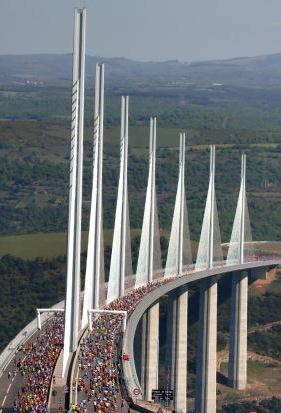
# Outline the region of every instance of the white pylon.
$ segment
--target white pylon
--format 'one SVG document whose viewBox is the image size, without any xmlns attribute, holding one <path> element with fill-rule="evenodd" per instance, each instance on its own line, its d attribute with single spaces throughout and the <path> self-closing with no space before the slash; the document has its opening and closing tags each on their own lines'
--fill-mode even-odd
<svg viewBox="0 0 281 413">
<path fill-rule="evenodd" d="M 208 268 L 213 268 L 214 261 L 222 261 L 223 257 L 221 245 L 221 240 L 217 208 L 215 190 L 215 147 L 213 144 L 210 148 L 210 174 L 209 187 L 201 232 L 197 255 L 196 265 L 195 269 Z"/>
<path fill-rule="evenodd" d="M 231 238 L 228 251 L 227 260 L 228 265 L 239 263 L 242 264 L 245 262 L 246 256 L 246 252 L 250 253 L 249 252 L 252 248 L 251 241 L 252 243 L 252 237 L 249 216 L 247 201 L 246 190 L 246 155 L 243 153 L 241 161 L 241 182 L 239 195 L 234 221 L 232 231 Z"/>
<path fill-rule="evenodd" d="M 188 220 L 185 189 L 185 143 L 186 137 L 185 133 L 180 133 L 180 145 L 179 168 L 179 175 L 177 191 L 174 211 L 171 232 L 168 251 L 165 272 L 165 276 L 168 276 L 172 274 L 178 275 L 182 273 L 185 266 L 192 264 L 192 255 Z"/>
<path fill-rule="evenodd" d="M 156 198 L 155 173 L 156 161 L 156 118 L 150 118 L 150 144 L 149 167 L 149 174 L 143 222 L 138 260 L 136 276 L 136 288 L 153 280 L 154 272 L 161 269 L 161 257 L 160 242 L 158 218 Z"/>
<path fill-rule="evenodd" d="M 62 376 L 64 376 L 69 358 L 69 354 L 77 349 L 81 321 L 80 302 L 80 283 L 81 227 L 82 199 L 83 161 L 84 110 L 84 88 L 85 66 L 85 48 L 86 26 L 86 9 L 75 9 L 74 28 L 73 63 L 72 115 L 71 136 L 70 173 L 69 204 L 68 236 L 67 257 L 67 279 L 65 309 L 65 322 L 63 363 Z"/>
<path fill-rule="evenodd" d="M 127 172 L 128 154 L 128 137 L 129 97 L 122 97 L 121 102 L 121 131 L 120 154 L 120 172 L 118 192 L 113 241 L 108 286 L 107 299 L 107 303 L 109 303 L 115 299 L 124 295 L 125 283 L 125 277 L 132 273 L 131 247 L 130 238 L 130 232 L 128 206 Z"/>
<path fill-rule="evenodd" d="M 84 300 L 82 318 L 82 329 L 88 324 L 88 311 L 94 308 L 98 309 L 104 299 L 104 262 L 103 239 L 103 223 L 102 200 L 102 180 L 103 158 L 103 135 L 104 113 L 104 65 L 99 63 L 96 67 L 95 101 L 94 132 L 93 178 L 91 202 L 90 221 L 89 227 L 88 244 L 86 268 Z"/>
</svg>

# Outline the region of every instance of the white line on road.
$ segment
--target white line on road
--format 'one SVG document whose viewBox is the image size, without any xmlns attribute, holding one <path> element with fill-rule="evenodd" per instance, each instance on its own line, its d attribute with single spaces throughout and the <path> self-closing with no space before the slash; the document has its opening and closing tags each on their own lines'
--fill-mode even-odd
<svg viewBox="0 0 281 413">
<path fill-rule="evenodd" d="M 16 375 L 15 375 L 12 377 L 6 392 L 6 394 L 3 400 L 2 404 L 2 408 L 5 407 L 4 405 L 6 401 L 8 395 L 11 389 L 12 385 L 12 383 L 13 383 L 18 373 L 18 370 L 16 374 Z M 2 413 L 3 409 L 0 409 L 0 413 Z M 23 359 L 23 362 L 26 358 L 26 355 Z"/>
</svg>

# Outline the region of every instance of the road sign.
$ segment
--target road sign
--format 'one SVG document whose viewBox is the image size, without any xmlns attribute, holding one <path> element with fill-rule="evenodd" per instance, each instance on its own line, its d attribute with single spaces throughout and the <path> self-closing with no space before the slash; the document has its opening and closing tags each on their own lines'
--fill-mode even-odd
<svg viewBox="0 0 281 413">
<path fill-rule="evenodd" d="M 135 388 L 133 391 L 133 394 L 136 396 L 140 395 L 140 391 L 139 388 Z"/>
<path fill-rule="evenodd" d="M 174 396 L 174 394 L 173 390 L 167 389 L 169 390 L 161 389 L 155 389 L 153 390 L 152 391 L 152 399 L 155 400 L 155 399 L 162 400 L 173 400 Z"/>
</svg>

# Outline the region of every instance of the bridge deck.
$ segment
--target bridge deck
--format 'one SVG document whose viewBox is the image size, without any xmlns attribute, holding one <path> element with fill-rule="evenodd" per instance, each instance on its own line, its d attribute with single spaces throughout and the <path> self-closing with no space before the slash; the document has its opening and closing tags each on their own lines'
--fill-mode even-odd
<svg viewBox="0 0 281 413">
<path fill-rule="evenodd" d="M 223 265 L 210 270 L 188 272 L 178 277 L 172 277 L 169 279 L 159 279 L 152 284 L 153 288 L 145 292 L 145 300 L 140 297 L 139 301 L 133 304 L 134 309 L 129 320 L 123 342 L 123 351 L 132 355 L 129 363 L 123 363 L 124 374 L 129 395 L 132 395 L 132 389 L 139 386 L 138 380 L 136 375 L 133 354 L 133 339 L 136 327 L 142 315 L 148 307 L 158 300 L 160 296 L 181 286 L 208 277 L 221 274 L 225 274 L 231 271 L 239 271 L 245 269 L 264 267 L 277 265 L 281 263 L 281 256 L 276 256 L 271 259 L 265 259 L 258 261 L 246 263 L 242 265 L 228 266 Z M 14 355 L 11 361 L 4 369 L 0 378 L 0 413 L 6 411 L 10 411 L 16 398 L 17 393 L 24 383 L 24 379 L 19 373 L 15 374 L 15 378 L 8 378 L 8 372 L 14 370 L 15 360 L 21 354 Z M 129 297 L 133 293 L 128 293 L 125 299 Z M 119 309 L 128 309 L 126 305 L 125 307 Z M 61 306 L 60 302 L 57 306 Z"/>
</svg>

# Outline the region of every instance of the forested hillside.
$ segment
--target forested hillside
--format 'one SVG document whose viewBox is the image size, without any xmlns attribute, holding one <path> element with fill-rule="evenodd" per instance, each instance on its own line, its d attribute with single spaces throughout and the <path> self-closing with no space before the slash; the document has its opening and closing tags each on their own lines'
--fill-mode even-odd
<svg viewBox="0 0 281 413">
<path fill-rule="evenodd" d="M 279 187 L 281 179 L 280 160 L 281 156 L 279 143 L 281 136 L 278 132 L 260 132 L 240 130 L 220 130 L 190 129 L 188 133 L 187 166 L 186 171 L 187 193 L 192 239 L 197 240 L 199 236 L 208 182 L 209 158 L 209 143 L 217 143 L 217 175 L 216 180 L 218 204 L 223 240 L 228 241 L 234 216 L 240 181 L 240 158 L 242 151 L 248 154 L 247 184 L 249 204 L 254 238 L 258 240 L 264 239 L 279 240 L 281 236 L 279 224 L 281 214 L 280 195 Z M 0 125 L 0 234 L 44 232 L 62 232 L 66 230 L 67 214 L 69 160 L 69 125 L 65 124 L 58 125 L 39 122 L 22 122 L 2 121 Z M 157 164 L 157 186 L 160 226 L 165 229 L 170 229 L 177 182 L 179 130 L 175 128 L 159 128 L 158 135 Z M 129 161 L 129 191 L 131 228 L 141 228 L 147 177 L 148 139 L 148 127 L 130 127 Z M 105 228 L 111 229 L 113 225 L 119 169 L 119 127 L 109 127 L 105 131 L 104 180 L 104 222 Z M 83 229 L 87 230 L 90 202 L 92 167 L 92 129 L 89 125 L 86 129 L 84 181 L 84 214 Z"/>
<path fill-rule="evenodd" d="M 129 167 L 129 197 L 133 263 L 135 268 L 138 254 L 139 238 L 142 221 L 148 170 L 148 152 L 149 116 L 154 115 L 158 118 L 157 151 L 157 175 L 156 179 L 163 265 L 165 261 L 177 185 L 179 132 L 183 130 L 187 131 L 186 174 L 186 186 L 190 228 L 194 247 L 199 239 L 208 186 L 209 164 L 209 144 L 217 144 L 216 186 L 219 216 L 223 242 L 229 242 L 240 183 L 240 159 L 243 152 L 247 153 L 247 193 L 254 240 L 281 240 L 281 68 L 281 55 L 187 64 L 178 62 L 146 63 L 133 62 L 123 59 L 102 59 L 106 64 L 106 89 L 104 142 L 103 205 L 105 236 L 105 268 L 108 275 L 119 171 L 119 149 L 120 95 L 130 94 Z M 1 296 L 0 317 L 0 350 L 35 316 L 36 307 L 46 307 L 64 299 L 66 264 L 65 250 L 68 208 L 71 96 L 71 56 L 0 56 L 0 286 Z M 249 349 L 258 359 L 249 363 L 249 380 L 256 392 L 254 398 L 261 399 L 256 379 L 260 376 L 266 382 L 280 386 L 280 324 L 262 333 L 258 330 L 249 335 Z M 84 181 L 83 196 L 82 279 L 84 275 L 92 179 L 94 65 L 97 59 L 88 57 L 87 69 Z M 278 273 L 276 279 L 261 292 L 250 287 L 249 327 L 263 326 L 280 320 L 281 307 L 280 278 Z M 243 413 L 253 409 L 260 413 L 280 412 L 280 400 L 273 398 L 257 402 L 232 403 L 221 387 L 227 365 L 222 363 L 218 393 L 222 413 Z M 190 287 L 189 302 L 189 398 L 194 396 L 198 318 L 198 284 Z M 229 339 L 229 326 L 231 277 L 219 280 L 218 351 L 226 352 Z M 263 363 L 264 355 L 271 355 L 272 363 Z M 165 322 L 162 308 L 160 326 Z M 166 334 L 161 328 L 161 339 Z"/>
<path fill-rule="evenodd" d="M 249 85 L 253 87 L 280 85 L 281 73 L 281 54 L 275 54 L 266 56 L 248 57 L 202 62 L 182 62 L 175 60 L 159 62 L 145 62 L 135 61 L 123 58 L 110 58 L 87 56 L 86 63 L 88 80 L 92 77 L 96 63 L 101 61 L 106 64 L 110 84 L 128 85 L 126 84 L 141 85 L 153 82 L 157 85 L 166 84 L 182 86 L 193 84 L 209 84 L 213 82 L 237 85 Z M 68 54 L 41 54 L 36 55 L 6 55 L 0 56 L 0 83 L 22 82 L 27 81 L 48 84 L 48 85 L 57 84 L 63 85 L 69 83 L 71 79 L 72 56 Z"/>
</svg>

